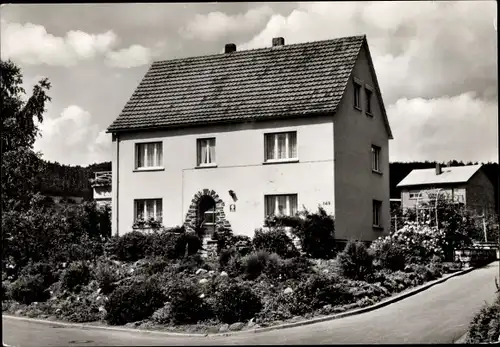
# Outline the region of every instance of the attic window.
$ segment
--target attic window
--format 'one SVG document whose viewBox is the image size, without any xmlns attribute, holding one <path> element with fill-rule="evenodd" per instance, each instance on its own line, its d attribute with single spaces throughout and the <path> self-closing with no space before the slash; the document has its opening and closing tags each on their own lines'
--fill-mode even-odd
<svg viewBox="0 0 500 347">
<path fill-rule="evenodd" d="M 365 111 L 367 115 L 372 115 L 372 111 L 371 102 L 373 93 L 366 85 L 365 87 L 365 95 L 366 109 Z"/>
<path fill-rule="evenodd" d="M 361 84 L 355 81 L 353 82 L 354 90 L 354 108 L 361 110 L 361 99 L 360 101 L 361 93 Z"/>
</svg>

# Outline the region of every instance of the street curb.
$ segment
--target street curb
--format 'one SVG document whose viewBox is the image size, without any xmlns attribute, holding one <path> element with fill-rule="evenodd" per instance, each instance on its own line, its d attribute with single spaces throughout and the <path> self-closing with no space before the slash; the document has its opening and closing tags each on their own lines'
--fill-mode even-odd
<svg viewBox="0 0 500 347">
<path fill-rule="evenodd" d="M 72 327 L 84 329 L 96 329 L 112 331 L 130 332 L 155 335 L 185 337 L 202 337 L 225 336 L 253 333 L 258 333 L 295 327 L 313 324 L 352 316 L 372 311 L 402 300 L 419 293 L 436 285 L 444 282 L 453 277 L 459 276 L 481 267 L 471 267 L 466 269 L 453 273 L 415 288 L 405 293 L 394 296 L 370 306 L 357 309 L 328 316 L 310 319 L 305 321 L 288 323 L 274 326 L 231 332 L 208 334 L 181 333 L 162 331 L 141 329 L 100 326 L 82 323 L 70 323 L 15 316 L 6 314 L 1 314 L 4 318 L 34 322 L 50 325 Z"/>
</svg>

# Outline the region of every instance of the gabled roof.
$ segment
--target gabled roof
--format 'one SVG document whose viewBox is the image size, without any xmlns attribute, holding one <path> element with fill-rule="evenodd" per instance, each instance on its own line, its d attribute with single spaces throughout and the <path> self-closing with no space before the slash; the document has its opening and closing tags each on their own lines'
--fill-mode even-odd
<svg viewBox="0 0 500 347">
<path fill-rule="evenodd" d="M 108 132 L 153 129 L 159 128 L 223 122 L 246 121 L 316 114 L 335 111 L 342 97 L 360 51 L 366 40 L 366 36 L 351 36 L 337 39 L 279 46 L 275 47 L 172 60 L 154 62 L 117 119 L 108 127 Z M 390 129 L 386 123 L 390 135 Z"/>
<path fill-rule="evenodd" d="M 401 187 L 423 185 L 434 185 L 456 183 L 467 183 L 473 175 L 483 166 L 481 165 L 466 165 L 468 166 L 448 167 L 443 167 L 441 175 L 436 175 L 436 168 L 428 169 L 413 169 L 396 187 Z"/>
</svg>

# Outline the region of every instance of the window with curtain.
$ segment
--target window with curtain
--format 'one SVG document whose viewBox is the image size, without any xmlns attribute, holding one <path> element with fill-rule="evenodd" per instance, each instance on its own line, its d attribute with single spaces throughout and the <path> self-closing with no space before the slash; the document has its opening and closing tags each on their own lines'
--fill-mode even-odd
<svg viewBox="0 0 500 347">
<path fill-rule="evenodd" d="M 199 166 L 210 165 L 214 165 L 216 162 L 216 156 L 215 149 L 216 143 L 215 138 L 208 138 L 204 139 L 197 139 L 197 165 Z"/>
<path fill-rule="evenodd" d="M 372 91 L 365 86 L 365 98 L 366 106 L 365 110 L 367 114 L 371 115 L 372 111 L 371 103 L 372 97 Z"/>
<path fill-rule="evenodd" d="M 382 202 L 377 200 L 373 200 L 372 208 L 373 220 L 373 226 L 378 227 L 382 226 L 381 225 L 380 213 Z"/>
<path fill-rule="evenodd" d="M 273 133 L 265 134 L 265 161 L 275 161 L 291 159 L 297 159 L 297 135 L 296 130 L 292 132 Z"/>
<path fill-rule="evenodd" d="M 284 195 L 265 195 L 265 216 L 280 215 L 289 216 L 294 216 L 297 212 L 297 205 L 298 203 L 297 198 L 297 194 L 290 194 Z"/>
<path fill-rule="evenodd" d="M 152 219 L 158 221 L 162 221 L 162 199 L 136 199 L 134 202 L 134 206 L 135 214 L 134 219 L 135 221 L 140 220 L 148 220 Z"/>
<path fill-rule="evenodd" d="M 147 168 L 162 167 L 163 163 L 162 162 L 162 142 L 154 142 L 152 143 L 140 143 L 136 144 L 136 168 Z"/>
</svg>

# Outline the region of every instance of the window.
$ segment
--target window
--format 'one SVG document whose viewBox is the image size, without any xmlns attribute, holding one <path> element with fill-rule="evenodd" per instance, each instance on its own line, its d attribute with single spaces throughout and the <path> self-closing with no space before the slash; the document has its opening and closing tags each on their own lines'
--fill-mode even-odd
<svg viewBox="0 0 500 347">
<path fill-rule="evenodd" d="M 136 168 L 157 168 L 162 167 L 162 142 L 155 142 L 153 143 L 140 143 L 136 144 Z"/>
<path fill-rule="evenodd" d="M 371 104 L 372 94 L 373 94 L 371 90 L 365 87 L 365 95 L 366 99 L 365 100 L 366 104 L 366 108 L 365 110 L 367 114 L 371 115 L 372 111 Z"/>
<path fill-rule="evenodd" d="M 269 134 L 265 134 L 265 161 L 275 161 L 291 159 L 297 159 L 297 138 L 295 130 L 294 132 L 273 133 Z"/>
<path fill-rule="evenodd" d="M 135 200 L 134 203 L 135 217 L 135 221 L 142 220 L 146 221 L 152 219 L 158 221 L 162 221 L 162 199 L 142 199 L 140 200 Z"/>
<path fill-rule="evenodd" d="M 381 227 L 380 213 L 382 202 L 377 200 L 373 200 L 373 205 L 372 209 L 373 217 L 373 226 L 377 227 Z"/>
<path fill-rule="evenodd" d="M 215 138 L 208 138 L 204 139 L 197 139 L 197 165 L 202 166 L 215 165 L 216 161 L 215 152 Z"/>
<path fill-rule="evenodd" d="M 292 194 L 288 195 L 265 195 L 265 216 L 276 215 L 281 215 L 292 216 L 297 213 L 297 194 Z"/>
<path fill-rule="evenodd" d="M 374 145 L 373 144 L 371 148 L 372 158 L 372 170 L 376 172 L 381 172 L 380 163 L 380 151 L 381 151 L 380 147 Z"/>
<path fill-rule="evenodd" d="M 360 95 L 361 93 L 361 86 L 359 83 L 355 82 L 354 83 L 354 107 L 358 109 L 361 109 Z"/>
<path fill-rule="evenodd" d="M 411 191 L 413 192 L 409 192 L 409 198 L 410 200 L 414 200 L 418 199 L 419 192 L 417 191 Z"/>
</svg>

